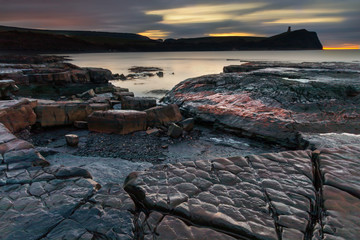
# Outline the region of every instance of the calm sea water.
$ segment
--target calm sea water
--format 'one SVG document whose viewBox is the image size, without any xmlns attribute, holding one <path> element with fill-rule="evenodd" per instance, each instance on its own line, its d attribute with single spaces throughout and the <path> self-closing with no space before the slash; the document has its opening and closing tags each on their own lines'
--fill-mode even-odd
<svg viewBox="0 0 360 240">
<path fill-rule="evenodd" d="M 155 77 L 123 81 L 113 81 L 114 85 L 127 88 L 134 92 L 136 96 L 151 96 L 159 98 L 163 95 L 150 93 L 148 91 L 161 89 L 168 90 L 172 89 L 176 84 L 188 78 L 209 74 L 220 73 L 224 66 L 240 64 L 241 62 L 252 61 L 274 61 L 297 62 L 360 62 L 360 50 L 345 50 L 323 51 L 320 50 L 316 51 L 238 51 L 216 52 L 157 52 L 115 53 L 98 53 L 72 54 L 68 55 L 72 59 L 74 64 L 83 67 L 100 67 L 110 69 L 113 73 L 117 73 L 127 75 L 129 67 L 136 66 L 161 67 L 164 71 L 164 78 Z"/>
</svg>

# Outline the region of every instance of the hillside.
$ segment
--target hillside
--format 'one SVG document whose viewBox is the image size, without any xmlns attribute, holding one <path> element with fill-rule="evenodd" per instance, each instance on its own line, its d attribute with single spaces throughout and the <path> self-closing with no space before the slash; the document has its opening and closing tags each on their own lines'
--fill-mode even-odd
<svg viewBox="0 0 360 240">
<path fill-rule="evenodd" d="M 164 41 L 153 40 L 138 34 L 128 33 L 119 33 L 88 31 L 43 30 L 19 28 L 12 27 L 0 26 L 0 50 L 15 51 L 59 52 L 81 52 L 104 51 L 216 51 L 239 50 L 303 50 L 322 49 L 322 45 L 316 33 L 307 31 L 303 29 L 284 33 L 270 37 L 213 37 L 191 38 L 167 39 Z"/>
</svg>

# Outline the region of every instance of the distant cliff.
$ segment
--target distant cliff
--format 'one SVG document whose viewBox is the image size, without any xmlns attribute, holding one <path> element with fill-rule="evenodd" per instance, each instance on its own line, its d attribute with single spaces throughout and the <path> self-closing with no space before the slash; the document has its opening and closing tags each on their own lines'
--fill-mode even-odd
<svg viewBox="0 0 360 240">
<path fill-rule="evenodd" d="M 83 31 L 72 31 L 42 30 L 19 28 L 0 26 L 0 50 L 15 51 L 57 52 L 66 52 L 119 51 L 216 51 L 239 50 L 322 50 L 322 45 L 316 33 L 305 30 L 299 30 L 287 32 L 270 37 L 211 37 L 193 38 L 167 39 L 164 41 L 153 40 L 137 34 L 127 33 L 118 33 Z"/>
</svg>

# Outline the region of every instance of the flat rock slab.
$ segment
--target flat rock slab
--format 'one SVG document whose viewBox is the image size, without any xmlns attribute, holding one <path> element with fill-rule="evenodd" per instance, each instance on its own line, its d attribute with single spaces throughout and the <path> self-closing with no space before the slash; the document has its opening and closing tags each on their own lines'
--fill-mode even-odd
<svg viewBox="0 0 360 240">
<path fill-rule="evenodd" d="M 224 234 L 230 239 L 232 237 L 250 239 L 278 239 L 278 236 L 292 236 L 292 239 L 302 239 L 307 235 L 310 228 L 313 214 L 312 209 L 316 202 L 316 193 L 313 183 L 311 155 L 311 151 L 297 151 L 275 154 L 265 154 L 257 156 L 226 158 L 217 159 L 212 161 L 199 161 L 157 166 L 148 171 L 130 174 L 125 183 L 125 189 L 132 197 L 137 205 L 147 211 L 156 211 L 179 218 L 173 222 L 178 226 L 179 219 L 183 219 L 188 225 L 200 226 L 204 229 L 211 229 L 219 234 Z M 178 231 L 169 223 L 163 225 L 169 231 Z M 192 230 L 188 229 L 186 234 L 190 234 Z"/>
<path fill-rule="evenodd" d="M 146 114 L 147 113 L 133 110 L 110 110 L 106 111 L 96 111 L 88 117 L 88 127 L 90 131 L 106 133 L 126 134 L 138 131 L 146 130 Z"/>
<path fill-rule="evenodd" d="M 34 109 L 37 104 L 37 100 L 21 99 L 19 100 L 10 100 L 0 101 L 0 123 L 4 124 L 6 128 L 7 128 L 13 133 L 32 125 L 36 122 L 36 114 L 34 113 Z"/>
<path fill-rule="evenodd" d="M 184 112 L 200 121 L 214 123 L 217 127 L 240 134 L 244 136 L 256 138 L 294 148 L 303 148 L 299 132 L 310 133 L 323 133 L 336 132 L 359 133 L 360 115 L 359 101 L 360 89 L 359 77 L 360 65 L 356 63 L 325 63 L 321 64 L 311 63 L 285 65 L 270 63 L 261 64 L 253 63 L 238 67 L 242 70 L 237 71 L 227 69 L 227 73 L 203 76 L 185 80 L 174 87 L 164 98 L 164 103 L 176 103 Z"/>
<path fill-rule="evenodd" d="M 156 99 L 152 98 L 140 97 L 136 97 L 125 96 L 121 97 L 121 104 L 122 109 L 127 110 L 137 110 L 142 111 L 156 106 Z"/>
</svg>

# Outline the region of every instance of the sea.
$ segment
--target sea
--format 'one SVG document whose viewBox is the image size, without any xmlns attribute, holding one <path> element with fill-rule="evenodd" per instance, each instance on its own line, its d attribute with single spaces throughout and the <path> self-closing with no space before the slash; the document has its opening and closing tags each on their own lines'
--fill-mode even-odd
<svg viewBox="0 0 360 240">
<path fill-rule="evenodd" d="M 116 73 L 126 75 L 130 73 L 128 69 L 133 66 L 152 67 L 158 67 L 163 69 L 164 74 L 163 78 L 158 76 L 139 78 L 124 81 L 118 80 L 111 82 L 116 86 L 128 88 L 137 96 L 145 96 L 154 97 L 158 99 L 164 95 L 164 91 L 170 90 L 178 83 L 186 79 L 204 75 L 221 73 L 224 66 L 231 65 L 238 65 L 250 61 L 270 61 L 293 62 L 349 62 L 360 63 L 360 50 L 308 50 L 306 51 L 232 51 L 210 52 L 128 52 L 91 53 L 65 54 L 71 59 L 73 64 L 83 67 L 98 67 L 110 69 L 114 75 Z M 154 91 L 155 90 L 164 90 L 162 91 Z"/>
</svg>

